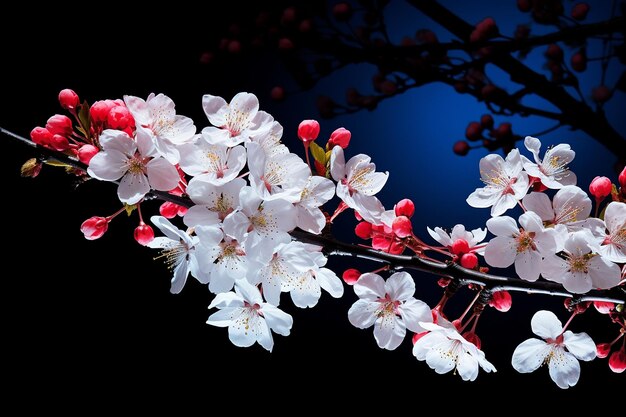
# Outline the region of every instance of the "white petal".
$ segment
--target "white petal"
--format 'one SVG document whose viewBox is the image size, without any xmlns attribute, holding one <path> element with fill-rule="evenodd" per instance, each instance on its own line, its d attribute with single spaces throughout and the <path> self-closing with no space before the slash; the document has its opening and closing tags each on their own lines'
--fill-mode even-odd
<svg viewBox="0 0 626 417">
<path fill-rule="evenodd" d="M 118 196 L 121 201 L 130 205 L 138 203 L 150 190 L 150 186 L 147 177 L 142 173 L 134 174 L 129 172 L 121 179 L 118 189 Z"/>
<path fill-rule="evenodd" d="M 571 272 L 567 271 L 563 276 L 563 287 L 567 290 L 571 292 L 579 294 L 583 294 L 591 290 L 593 286 L 591 279 L 589 275 L 583 272 Z"/>
<path fill-rule="evenodd" d="M 621 272 L 619 266 L 614 263 L 599 256 L 595 256 L 589 261 L 588 265 L 589 275 L 594 288 L 605 289 L 611 288 L 617 286 L 621 279 Z"/>
<path fill-rule="evenodd" d="M 247 231 L 251 223 L 248 217 L 243 213 L 238 211 L 230 214 L 224 219 L 223 226 L 224 233 L 229 236 L 239 241 L 243 241 L 247 233 Z"/>
<path fill-rule="evenodd" d="M 177 187 L 180 180 L 180 177 L 177 170 L 173 165 L 163 158 L 154 158 L 146 166 L 147 174 L 151 187 L 157 190 L 164 191 L 169 191 Z"/>
<path fill-rule="evenodd" d="M 344 292 L 344 288 L 341 280 L 337 276 L 334 272 L 326 268 L 321 268 L 315 272 L 315 276 L 321 288 L 327 291 L 332 297 L 337 298 L 342 297 Z"/>
<path fill-rule="evenodd" d="M 184 286 L 186 282 L 189 270 L 189 263 L 184 260 L 174 269 L 174 275 L 171 281 L 171 286 L 170 291 L 172 294 L 176 294 L 180 293 Z"/>
<path fill-rule="evenodd" d="M 545 310 L 540 310 L 534 314 L 531 320 L 531 328 L 534 334 L 543 338 L 544 339 L 556 339 L 562 330 L 562 324 L 555 314 L 553 312 Z"/>
<path fill-rule="evenodd" d="M 228 327 L 232 323 L 233 319 L 237 317 L 241 312 L 242 307 L 226 307 L 214 313 L 208 318 L 207 323 L 208 324 L 218 327 Z"/>
<path fill-rule="evenodd" d="M 324 214 L 320 209 L 316 208 L 309 209 L 301 205 L 296 205 L 296 226 L 301 229 L 309 232 L 315 234 L 320 234 L 322 230 L 326 224 L 326 218 Z"/>
<path fill-rule="evenodd" d="M 384 211 L 384 207 L 380 201 L 374 196 L 367 196 L 358 192 L 353 195 L 353 200 L 355 204 L 352 208 L 359 212 L 363 219 L 370 223 L 375 224 L 380 224 L 380 217 Z"/>
<path fill-rule="evenodd" d="M 575 385 L 578 381 L 580 374 L 580 365 L 577 359 L 571 354 L 566 352 L 561 348 L 559 349 L 555 349 L 549 363 L 549 374 L 552 379 L 560 388 L 565 389 Z"/>
<path fill-rule="evenodd" d="M 626 228 L 626 203 L 625 203 L 615 201 L 608 204 L 605 211 L 605 221 L 607 228 L 612 235 L 617 233 L 622 229 Z"/>
<path fill-rule="evenodd" d="M 358 299 L 351 307 L 348 312 L 348 318 L 351 324 L 357 328 L 364 329 L 373 325 L 377 318 L 376 312 L 381 303 L 368 301 L 363 299 Z"/>
<path fill-rule="evenodd" d="M 321 290 L 319 284 L 315 279 L 311 277 L 310 273 L 305 273 L 300 276 L 297 281 L 293 290 L 290 292 L 293 303 L 300 308 L 314 307 L 317 303 L 321 295 Z"/>
<path fill-rule="evenodd" d="M 397 272 L 391 275 L 387 280 L 385 284 L 385 291 L 393 301 L 404 301 L 412 298 L 415 292 L 415 283 L 412 277 L 409 273 L 403 271 L 401 272 Z"/>
<path fill-rule="evenodd" d="M 515 370 L 521 373 L 529 373 L 534 371 L 540 367 L 551 350 L 551 346 L 541 340 L 534 338 L 526 340 L 519 345 L 518 345 L 513 354 L 512 359 L 512 365 Z"/>
<path fill-rule="evenodd" d="M 379 347 L 383 349 L 392 350 L 396 349 L 401 343 L 403 341 L 406 334 L 406 328 L 402 320 L 401 320 L 394 314 L 385 314 L 376 319 L 374 330 L 374 336 Z"/>
<path fill-rule="evenodd" d="M 439 374 L 443 374 L 449 372 L 456 367 L 456 359 L 452 352 L 454 343 L 460 343 L 446 339 L 446 340 L 432 347 L 426 354 L 425 359 L 430 368 L 435 370 Z"/>
<path fill-rule="evenodd" d="M 515 207 L 517 204 L 517 199 L 513 195 L 509 194 L 502 194 L 495 202 L 491 209 L 491 216 L 494 217 L 500 216 L 508 210 Z"/>
<path fill-rule="evenodd" d="M 574 333 L 570 331 L 566 331 L 563 336 L 564 336 L 563 342 L 569 352 L 579 360 L 588 361 L 595 359 L 597 352 L 596 346 L 591 337 L 586 333 Z"/>
<path fill-rule="evenodd" d="M 223 308 L 242 307 L 244 306 L 244 301 L 242 297 L 234 292 L 224 292 L 216 295 L 210 304 L 208 308 L 210 309 L 216 307 L 223 309 Z"/>
<path fill-rule="evenodd" d="M 565 273 L 569 267 L 568 263 L 562 258 L 553 254 L 546 254 L 541 264 L 541 274 L 545 279 L 561 283 L 563 282 Z"/>
<path fill-rule="evenodd" d="M 536 281 L 539 277 L 540 274 L 542 257 L 537 251 L 531 250 L 527 250 L 518 254 L 515 260 L 515 270 L 519 277 L 527 281 Z"/>
<path fill-rule="evenodd" d="M 264 303 L 261 310 L 271 330 L 272 330 L 276 333 L 287 337 L 290 333 L 291 328 L 293 324 L 293 320 L 292 316 L 286 313 L 274 306 L 268 303 Z"/>
<path fill-rule="evenodd" d="M 339 146 L 335 146 L 332 150 L 331 154 L 330 163 L 330 168 L 332 177 L 335 181 L 339 182 L 346 177 L 346 172 L 345 159 L 343 149 Z"/>
<path fill-rule="evenodd" d="M 363 273 L 353 287 L 355 293 L 359 298 L 371 301 L 376 301 L 380 298 L 385 298 L 385 282 L 381 276 L 373 273 Z"/>
<path fill-rule="evenodd" d="M 249 313 L 246 307 L 239 316 L 232 322 L 228 328 L 229 339 L 235 346 L 242 347 L 248 347 L 254 344 L 257 340 L 257 335 L 259 331 L 259 325 L 258 321 L 261 320 L 256 313 Z"/>
<path fill-rule="evenodd" d="M 225 129 L 214 127 L 209 126 L 204 128 L 201 133 L 203 139 L 208 143 L 212 145 L 222 145 L 226 146 L 231 145 L 231 137 L 229 131 Z M 232 143 L 233 146 L 239 143 Z"/>
<path fill-rule="evenodd" d="M 186 240 L 188 239 L 188 235 L 180 230 L 172 224 L 169 220 L 164 217 L 160 216 L 152 216 L 150 219 L 152 223 L 156 226 L 170 239 L 178 243 L 181 239 Z"/>
<path fill-rule="evenodd" d="M 507 236 L 509 237 L 519 235 L 519 230 L 516 221 L 512 218 L 508 216 L 504 216 L 502 217 L 498 217 L 492 218 L 487 220 L 486 224 L 489 231 L 493 234 L 497 236 Z"/>
<path fill-rule="evenodd" d="M 270 352 L 272 351 L 274 343 L 270 328 L 265 319 L 261 318 L 257 321 L 257 330 L 256 334 L 257 342 L 264 348 Z"/>
<path fill-rule="evenodd" d="M 134 140 L 125 132 L 119 130 L 105 129 L 99 137 L 100 144 L 106 152 L 113 151 L 117 151 L 128 156 L 133 156 L 137 150 L 137 146 Z"/>
<path fill-rule="evenodd" d="M 521 215 L 519 219 L 519 223 L 526 231 L 531 232 L 543 232 L 544 228 L 542 220 L 537 214 L 531 211 L 527 211 L 527 212 Z"/>
<path fill-rule="evenodd" d="M 537 161 L 539 152 L 540 152 L 541 144 L 540 140 L 536 138 L 530 136 L 526 136 L 524 140 L 524 144 L 527 149 L 535 156 L 535 160 Z"/>
<path fill-rule="evenodd" d="M 231 290 L 235 282 L 235 279 L 228 268 L 229 267 L 224 265 L 224 262 L 220 262 L 215 266 L 211 272 L 211 276 L 209 284 L 209 289 L 212 293 L 217 294 L 227 292 Z"/>
<path fill-rule="evenodd" d="M 430 307 L 424 302 L 411 297 L 398 307 L 403 321 L 407 329 L 413 332 L 418 333 L 424 332 L 426 330 L 418 323 L 423 322 L 432 322 L 432 315 Z"/>
<path fill-rule="evenodd" d="M 500 196 L 500 191 L 490 188 L 478 188 L 467 197 L 466 201 L 471 207 L 478 208 L 486 208 L 494 205 L 498 200 Z"/>
<path fill-rule="evenodd" d="M 517 243 L 515 239 L 505 236 L 498 236 L 491 240 L 487 245 L 484 253 L 485 261 L 491 266 L 503 268 L 512 265 L 515 260 L 517 253 Z"/>
<path fill-rule="evenodd" d="M 433 347 L 439 344 L 448 340 L 444 335 L 442 331 L 431 331 L 420 338 L 414 345 L 412 351 L 413 355 L 419 360 L 425 360 L 428 353 Z"/>
<path fill-rule="evenodd" d="M 128 171 L 128 157 L 124 154 L 116 150 L 113 150 L 105 152 L 99 152 L 89 161 L 88 174 L 93 178 L 106 181 L 115 181 L 121 178 Z"/>
<path fill-rule="evenodd" d="M 442 245 L 445 246 L 451 246 L 453 242 L 452 241 L 450 236 L 443 229 L 439 227 L 435 227 L 434 231 L 427 227 L 428 232 L 431 237 Z"/>
<path fill-rule="evenodd" d="M 198 225 L 211 225 L 216 224 L 220 222 L 218 214 L 205 205 L 197 205 L 188 209 L 184 217 L 184 224 L 189 227 L 194 227 Z"/>
<path fill-rule="evenodd" d="M 570 185 L 562 188 L 555 194 L 553 201 L 554 210 L 557 218 L 561 218 L 561 223 L 569 223 L 587 218 L 591 212 L 592 204 L 588 194 L 576 186 Z"/>
<path fill-rule="evenodd" d="M 523 198 L 522 202 L 524 206 L 527 210 L 535 213 L 539 216 L 542 221 L 552 221 L 554 218 L 554 212 L 552 204 L 549 197 L 545 193 L 537 192 L 532 192 Z"/>
<path fill-rule="evenodd" d="M 470 354 L 466 352 L 460 352 L 457 361 L 456 369 L 460 377 L 465 381 L 473 381 L 477 378 L 479 370 L 478 369 L 478 363 L 477 359 Z"/>
<path fill-rule="evenodd" d="M 221 97 L 211 95 L 207 94 L 202 97 L 202 106 L 206 115 L 209 120 L 209 122 L 215 126 L 220 127 L 226 124 L 226 116 L 229 112 L 228 105 L 225 100 Z"/>
</svg>

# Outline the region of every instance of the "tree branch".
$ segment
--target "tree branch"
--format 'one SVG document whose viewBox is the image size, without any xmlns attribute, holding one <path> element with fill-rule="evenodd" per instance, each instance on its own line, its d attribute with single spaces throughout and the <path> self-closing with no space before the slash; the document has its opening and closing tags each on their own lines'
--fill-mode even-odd
<svg viewBox="0 0 626 417">
<path fill-rule="evenodd" d="M 610 125 L 603 112 L 596 112 L 584 103 L 577 100 L 573 97 L 562 87 L 550 81 L 544 76 L 534 71 L 513 57 L 509 54 L 498 54 L 493 57 L 491 62 L 510 75 L 512 81 L 527 86 L 536 94 L 554 105 L 562 112 L 565 123 L 590 135 L 612 152 L 621 160 L 626 160 L 626 140 Z M 434 0 L 406 0 L 410 4 L 466 43 L 475 27 L 462 19 Z M 618 21 L 614 19 L 608 22 Z"/>
<path fill-rule="evenodd" d="M 291 231 L 291 235 L 295 240 L 320 246 L 329 255 L 350 256 L 379 262 L 389 266 L 393 269 L 410 269 L 452 279 L 463 285 L 472 284 L 479 285 L 492 292 L 503 290 L 552 295 L 573 298 L 579 301 L 605 301 L 623 304 L 626 300 L 626 290 L 622 287 L 616 287 L 609 290 L 593 290 L 585 294 L 573 294 L 567 291 L 558 283 L 543 281 L 529 282 L 516 278 L 488 274 L 464 268 L 457 264 L 450 262 L 446 263 L 424 259 L 416 256 L 394 255 L 358 245 L 343 242 L 321 235 L 317 235 L 297 229 Z M 25 138 L 1 127 L 0 132 L 26 146 L 30 147 L 43 161 L 56 161 L 81 170 L 86 170 L 87 166 L 74 158 L 63 153 L 40 146 Z M 190 207 L 194 204 L 189 198 L 176 196 L 161 191 L 152 191 L 147 195 L 147 199 L 157 199 L 174 203 L 186 207 Z"/>
</svg>

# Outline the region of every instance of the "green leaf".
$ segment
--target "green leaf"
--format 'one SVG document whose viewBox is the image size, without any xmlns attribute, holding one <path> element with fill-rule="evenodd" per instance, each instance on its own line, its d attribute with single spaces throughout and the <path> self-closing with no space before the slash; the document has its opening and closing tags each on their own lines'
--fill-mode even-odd
<svg viewBox="0 0 626 417">
<path fill-rule="evenodd" d="M 314 142 L 311 142 L 309 146 L 314 159 L 319 163 L 323 165 L 326 165 L 326 154 L 323 148 L 318 145 Z"/>
<path fill-rule="evenodd" d="M 83 129 L 81 133 L 83 133 L 87 136 L 90 130 L 90 107 L 87 101 L 84 101 L 82 105 L 79 106 L 78 118 Z"/>
</svg>

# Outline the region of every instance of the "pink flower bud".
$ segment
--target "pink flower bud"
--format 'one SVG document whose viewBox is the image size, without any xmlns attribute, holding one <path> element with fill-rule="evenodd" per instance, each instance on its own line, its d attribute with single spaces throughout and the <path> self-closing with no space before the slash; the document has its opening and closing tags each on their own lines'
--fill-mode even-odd
<svg viewBox="0 0 626 417">
<path fill-rule="evenodd" d="M 409 218 L 405 216 L 399 216 L 394 219 L 392 225 L 392 229 L 395 235 L 400 238 L 404 238 L 412 236 L 413 232 L 412 231 L 412 224 Z"/>
<path fill-rule="evenodd" d="M 50 141 L 50 147 L 51 147 L 55 150 L 61 152 L 63 152 L 69 149 L 70 147 L 68 139 L 64 136 L 56 134 L 54 135 L 53 135 Z"/>
<path fill-rule="evenodd" d="M 594 301 L 593 304 L 597 311 L 602 314 L 609 314 L 614 308 L 615 304 L 610 302 Z"/>
<path fill-rule="evenodd" d="M 596 346 L 596 349 L 597 357 L 603 359 L 601 358 L 606 358 L 609 354 L 611 350 L 612 345 L 609 343 L 601 343 Z"/>
<path fill-rule="evenodd" d="M 396 216 L 401 216 L 412 217 L 415 211 L 415 206 L 411 199 L 401 199 L 394 207 L 394 209 Z"/>
<path fill-rule="evenodd" d="M 304 120 L 299 124 L 298 131 L 298 136 L 305 144 L 309 142 L 314 141 L 318 136 L 320 132 L 320 127 L 319 123 L 315 120 Z"/>
<path fill-rule="evenodd" d="M 465 132 L 465 136 L 468 140 L 473 141 L 474 141 L 478 140 L 482 138 L 482 134 L 483 128 L 479 122 L 473 121 L 475 122 L 470 122 L 467 127 Z"/>
<path fill-rule="evenodd" d="M 468 143 L 464 141 L 457 141 L 453 146 L 453 152 L 456 154 L 460 156 L 464 156 L 468 154 L 470 149 L 470 147 Z"/>
<path fill-rule="evenodd" d="M 461 256 L 461 266 L 468 269 L 475 269 L 478 264 L 478 260 L 477 256 L 473 253 L 466 253 Z"/>
<path fill-rule="evenodd" d="M 139 222 L 141 223 L 135 228 L 134 233 L 134 237 L 136 241 L 140 244 L 144 246 L 148 245 L 154 238 L 154 232 L 152 228 L 148 225 L 143 222 Z"/>
<path fill-rule="evenodd" d="M 626 166 L 621 172 L 618 177 L 618 181 L 620 185 L 620 186 L 623 190 L 626 189 Z"/>
<path fill-rule="evenodd" d="M 451 248 L 451 252 L 455 255 L 461 255 L 469 252 L 470 246 L 469 248 L 469 243 L 464 239 L 457 239 L 452 243 Z"/>
<path fill-rule="evenodd" d="M 621 349 L 612 353 L 609 359 L 609 366 L 612 371 L 616 373 L 623 373 L 626 368 L 626 349 L 623 345 Z"/>
<path fill-rule="evenodd" d="M 561 47 L 559 45 L 555 44 L 550 44 L 547 49 L 545 53 L 545 56 L 550 59 L 556 61 L 561 62 L 563 58 L 563 51 Z"/>
<path fill-rule="evenodd" d="M 332 10 L 333 15 L 337 20 L 341 21 L 345 21 L 349 20 L 352 15 L 352 9 L 350 4 L 348 3 L 342 2 L 344 3 L 339 3 L 334 6 Z"/>
<path fill-rule="evenodd" d="M 80 228 L 84 235 L 86 239 L 90 240 L 94 240 L 99 238 L 107 231 L 108 227 L 108 220 L 103 217 L 95 216 L 86 220 L 82 223 Z"/>
<path fill-rule="evenodd" d="M 464 332 L 462 335 L 467 341 L 473 344 L 479 349 L 481 349 L 481 342 L 480 338 L 476 335 L 476 333 L 467 331 L 469 332 Z"/>
<path fill-rule="evenodd" d="M 343 127 L 341 127 L 333 131 L 328 142 L 330 149 L 335 146 L 339 146 L 344 149 L 348 147 L 351 137 L 351 132 Z"/>
<path fill-rule="evenodd" d="M 489 114 L 485 114 L 481 116 L 480 123 L 484 130 L 485 129 L 489 129 L 493 128 L 494 122 L 493 116 Z"/>
<path fill-rule="evenodd" d="M 586 70 L 587 66 L 587 58 L 584 49 L 581 49 L 581 50 L 574 54 L 571 58 L 571 65 L 574 70 L 578 72 L 582 72 Z"/>
<path fill-rule="evenodd" d="M 64 89 L 60 91 L 58 98 L 61 106 L 61 107 L 67 110 L 74 110 L 78 106 L 80 102 L 79 97 L 73 90 L 69 89 Z"/>
<path fill-rule="evenodd" d="M 503 312 L 507 312 L 511 307 L 512 303 L 512 299 L 510 293 L 507 291 L 497 291 L 492 294 L 492 298 L 489 302 L 489 305 L 499 311 Z"/>
<path fill-rule="evenodd" d="M 90 109 L 90 116 L 92 123 L 102 124 L 106 122 L 110 111 L 116 104 L 111 100 L 101 100 L 103 101 L 98 101 L 93 104 Z"/>
<path fill-rule="evenodd" d="M 64 115 L 55 114 L 49 118 L 46 124 L 46 129 L 54 135 L 59 135 L 63 136 L 68 137 L 73 133 L 73 127 L 71 119 Z"/>
<path fill-rule="evenodd" d="M 37 144 L 43 146 L 49 146 L 53 135 L 46 128 L 40 127 L 35 127 L 30 134 L 32 141 Z"/>
<path fill-rule="evenodd" d="M 607 86 L 603 85 L 602 85 L 594 88 L 593 87 L 592 94 L 592 99 L 597 103 L 604 103 L 608 101 L 612 96 L 612 92 Z"/>
<path fill-rule="evenodd" d="M 590 7 L 587 3 L 577 3 L 579 4 L 575 4 L 573 8 L 572 7 L 571 15 L 573 19 L 580 21 L 585 19 L 589 11 Z"/>
<path fill-rule="evenodd" d="M 81 162 L 87 165 L 88 165 L 92 157 L 96 155 L 99 151 L 99 149 L 93 145 L 87 144 L 82 146 L 78 149 L 78 151 L 77 155 L 80 161 Z"/>
<path fill-rule="evenodd" d="M 159 210 L 160 214 L 164 217 L 168 219 L 174 218 L 178 214 L 179 208 L 180 207 L 176 204 L 171 202 L 165 202 L 160 206 Z"/>
<path fill-rule="evenodd" d="M 345 282 L 349 285 L 353 285 L 357 282 L 361 275 L 361 272 L 356 269 L 352 268 L 351 268 L 344 271 L 342 277 Z"/>
<path fill-rule="evenodd" d="M 355 234 L 359 237 L 363 239 L 367 239 L 371 238 L 372 234 L 372 226 L 369 222 L 362 221 L 357 224 L 355 228 Z"/>
<path fill-rule="evenodd" d="M 134 119 L 130 112 L 125 105 L 118 105 L 111 108 L 107 116 L 107 126 L 112 129 L 124 130 L 135 125 Z"/>
<path fill-rule="evenodd" d="M 610 194 L 612 190 L 612 185 L 611 180 L 605 177 L 596 176 L 591 182 L 589 188 L 590 193 L 598 200 L 602 200 Z"/>
</svg>

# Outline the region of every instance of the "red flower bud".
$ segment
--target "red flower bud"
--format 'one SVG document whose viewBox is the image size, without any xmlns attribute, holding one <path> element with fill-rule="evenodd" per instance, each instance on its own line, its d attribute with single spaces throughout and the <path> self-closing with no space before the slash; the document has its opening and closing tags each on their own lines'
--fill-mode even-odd
<svg viewBox="0 0 626 417">
<path fill-rule="evenodd" d="M 335 146 L 339 146 L 344 149 L 348 147 L 351 137 L 351 132 L 343 127 L 341 127 L 333 131 L 328 142 L 330 150 Z"/>
<path fill-rule="evenodd" d="M 626 189 L 626 166 L 621 172 L 618 177 L 618 181 L 620 185 L 620 186 L 623 190 Z"/>
<path fill-rule="evenodd" d="M 461 255 L 469 252 L 470 246 L 469 248 L 469 243 L 464 239 L 457 239 L 452 243 L 451 248 L 451 252 L 456 255 Z"/>
<path fill-rule="evenodd" d="M 133 128 L 135 124 L 134 119 L 127 107 L 123 103 L 122 105 L 118 105 L 111 108 L 107 116 L 107 126 L 112 129 L 123 130 L 129 128 Z"/>
<path fill-rule="evenodd" d="M 109 111 L 116 105 L 112 100 L 101 100 L 103 101 L 98 101 L 93 104 L 90 109 L 90 116 L 92 123 L 102 124 L 106 122 L 108 118 Z"/>
<path fill-rule="evenodd" d="M 298 131 L 298 137 L 305 143 L 313 141 L 317 138 L 320 132 L 320 127 L 319 123 L 315 120 L 304 120 L 299 124 Z"/>
<path fill-rule="evenodd" d="M 411 218 L 415 211 L 415 206 L 411 199 L 401 199 L 394 207 L 394 209 L 396 216 L 405 216 Z"/>
<path fill-rule="evenodd" d="M 53 135 L 50 141 L 50 147 L 57 151 L 62 152 L 63 152 L 69 149 L 70 147 L 68 139 L 64 136 L 56 134 L 54 135 Z"/>
<path fill-rule="evenodd" d="M 587 58 L 584 49 L 581 49 L 581 50 L 574 54 L 571 58 L 571 65 L 574 70 L 578 72 L 582 72 L 586 70 L 587 66 Z"/>
<path fill-rule="evenodd" d="M 497 291 L 492 294 L 492 298 L 489 302 L 489 305 L 499 311 L 503 312 L 507 312 L 511 307 L 512 303 L 512 299 L 510 293 L 507 291 Z"/>
<path fill-rule="evenodd" d="M 471 141 L 475 141 L 481 139 L 482 137 L 482 132 L 483 128 L 481 124 L 482 123 L 476 122 L 474 121 L 469 123 L 466 129 L 465 135 L 467 139 Z"/>
<path fill-rule="evenodd" d="M 545 53 L 545 56 L 550 59 L 556 61 L 561 62 L 563 58 L 563 51 L 561 47 L 559 45 L 555 44 L 550 44 L 547 49 Z"/>
<path fill-rule="evenodd" d="M 610 302 L 594 301 L 594 306 L 599 313 L 604 314 L 608 314 L 613 310 L 615 306 L 614 303 Z"/>
<path fill-rule="evenodd" d="M 134 237 L 136 241 L 140 244 L 144 246 L 148 245 L 154 238 L 154 232 L 152 228 L 148 225 L 143 222 L 139 222 L 141 223 L 135 228 L 134 233 Z"/>
<path fill-rule="evenodd" d="M 43 146 L 49 146 L 53 136 L 46 128 L 40 127 L 35 127 L 30 134 L 32 141 L 37 144 Z"/>
<path fill-rule="evenodd" d="M 399 216 L 394 219 L 392 226 L 393 231 L 396 236 L 400 238 L 404 238 L 412 236 L 412 224 L 409 218 L 405 216 Z"/>
<path fill-rule="evenodd" d="M 453 146 L 453 152 L 456 154 L 460 156 L 464 156 L 468 154 L 470 149 L 470 147 L 468 143 L 464 141 L 457 141 Z"/>
<path fill-rule="evenodd" d="M 579 4 L 575 4 L 573 8 L 572 7 L 571 15 L 573 19 L 580 21 L 585 19 L 589 11 L 590 7 L 587 3 L 577 3 Z"/>
<path fill-rule="evenodd" d="M 597 357 L 603 359 L 601 358 L 606 358 L 609 354 L 611 350 L 612 345 L 609 343 L 601 343 L 596 346 L 596 349 Z"/>
<path fill-rule="evenodd" d="M 99 152 L 98 148 L 92 145 L 87 144 L 82 146 L 78 149 L 78 151 L 77 155 L 80 161 L 81 162 L 87 165 L 88 165 L 91 159 L 94 156 Z"/>
<path fill-rule="evenodd" d="M 609 359 L 609 366 L 612 371 L 616 373 L 623 373 L 626 368 L 626 349 L 623 345 L 621 349 L 612 353 Z"/>
<path fill-rule="evenodd" d="M 108 227 L 108 220 L 103 217 L 95 216 L 86 220 L 82 223 L 80 228 L 84 235 L 86 239 L 90 240 L 94 240 L 99 238 L 107 231 Z"/>
<path fill-rule="evenodd" d="M 355 228 L 355 234 L 359 237 L 363 239 L 367 239 L 371 238 L 372 234 L 372 226 L 369 222 L 362 221 L 357 224 Z"/>
<path fill-rule="evenodd" d="M 575 312 L 579 314 L 584 312 L 588 309 L 591 304 L 589 301 L 573 303 L 573 299 L 571 298 L 566 298 L 564 301 L 564 305 L 567 310 L 571 312 Z"/>
<path fill-rule="evenodd" d="M 602 200 L 610 194 L 612 189 L 612 185 L 611 180 L 606 177 L 602 177 L 596 176 L 591 182 L 589 188 L 590 193 L 598 200 Z"/>
<path fill-rule="evenodd" d="M 342 277 L 345 283 L 349 285 L 353 285 L 357 282 L 361 275 L 361 272 L 356 269 L 352 268 L 351 268 L 344 271 Z"/>
<path fill-rule="evenodd" d="M 170 202 L 165 202 L 160 206 L 159 211 L 162 216 L 169 219 L 176 217 L 179 211 L 179 207 L 177 204 Z"/>
<path fill-rule="evenodd" d="M 461 266 L 468 269 L 475 269 L 478 264 L 478 260 L 477 256 L 473 253 L 466 253 L 461 256 Z"/>
<path fill-rule="evenodd" d="M 46 124 L 46 129 L 54 135 L 59 135 L 63 136 L 68 137 L 73 133 L 73 127 L 71 119 L 64 115 L 55 114 L 49 118 Z"/>
<path fill-rule="evenodd" d="M 594 88 L 593 87 L 592 94 L 592 99 L 597 103 L 604 103 L 608 101 L 612 96 L 612 92 L 607 86 L 603 85 L 602 85 Z"/>
<path fill-rule="evenodd" d="M 467 340 L 467 341 L 473 344 L 479 349 L 481 349 L 481 341 L 479 337 L 473 332 L 466 332 L 461 335 Z"/>
<path fill-rule="evenodd" d="M 489 114 L 485 114 L 481 116 L 480 123 L 483 129 L 489 129 L 493 128 L 494 122 L 493 116 Z"/>
<path fill-rule="evenodd" d="M 61 107 L 67 110 L 74 110 L 80 103 L 79 97 L 73 90 L 69 89 L 64 89 L 60 91 L 58 98 L 61 106 Z"/>
</svg>

